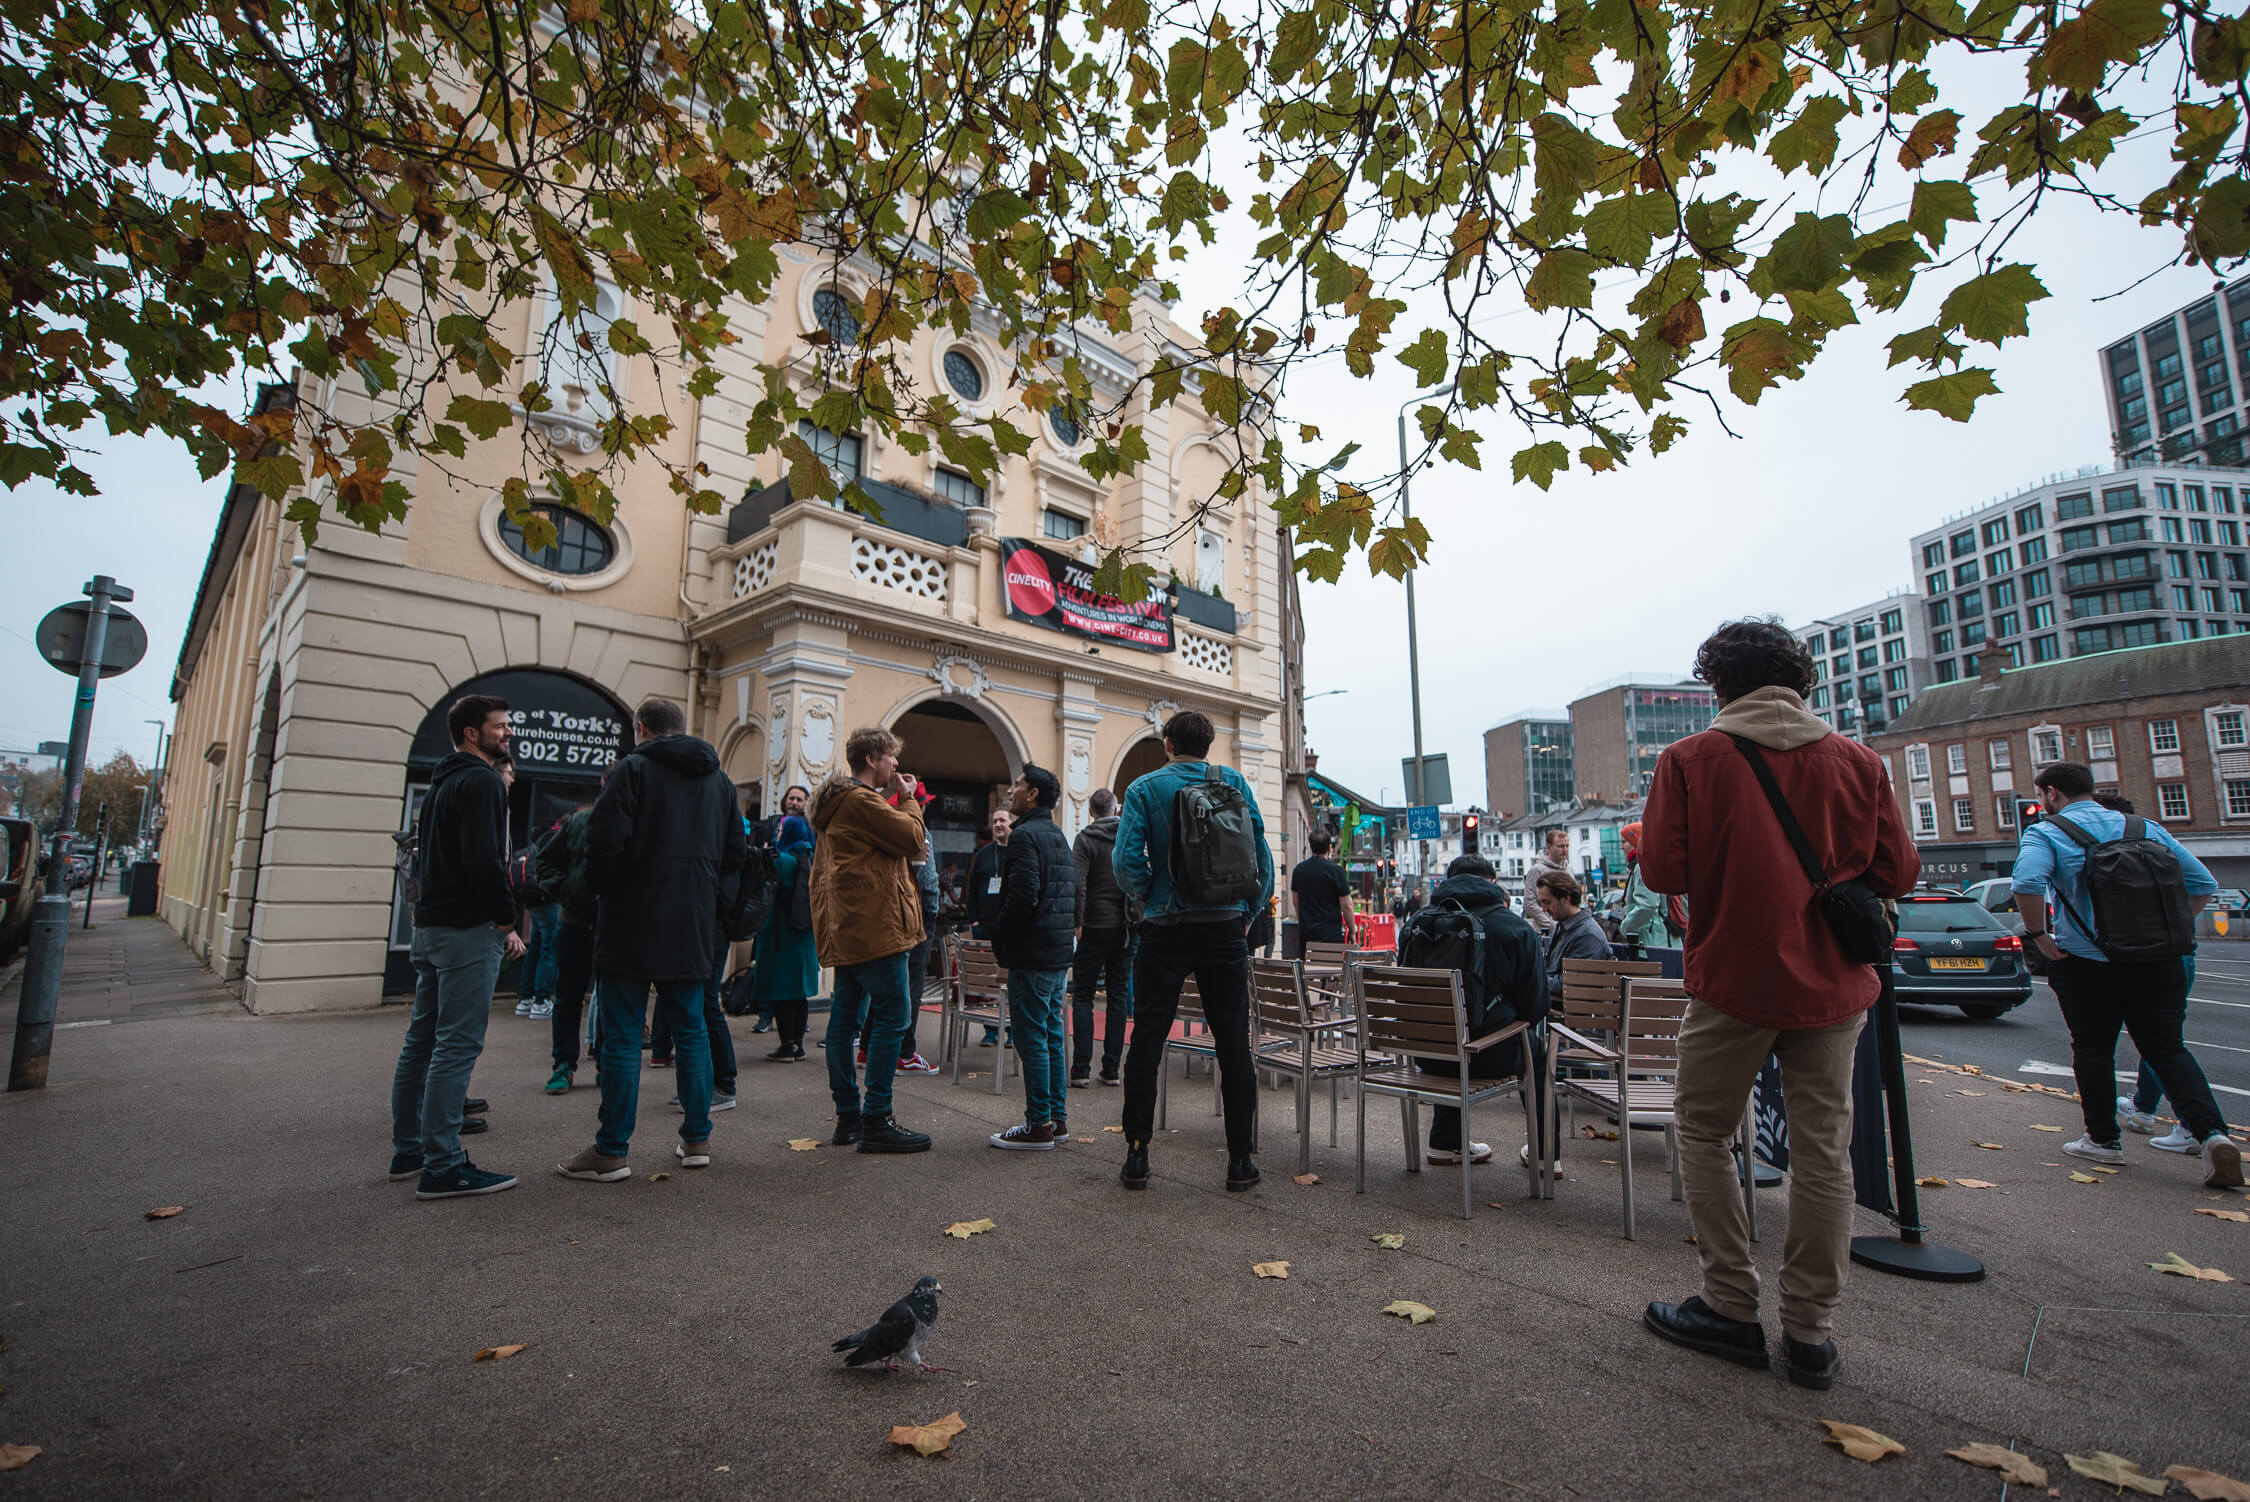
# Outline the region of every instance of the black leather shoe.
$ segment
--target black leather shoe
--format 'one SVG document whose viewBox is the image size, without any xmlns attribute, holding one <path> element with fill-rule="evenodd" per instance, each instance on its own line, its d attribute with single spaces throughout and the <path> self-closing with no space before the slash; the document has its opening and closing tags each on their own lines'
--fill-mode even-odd
<svg viewBox="0 0 2250 1502">
<path fill-rule="evenodd" d="M 1145 1142 L 1129 1142 L 1127 1154 L 1121 1169 L 1120 1180 L 1124 1187 L 1130 1190 L 1146 1190 L 1150 1174 L 1147 1146 Z"/>
<path fill-rule="evenodd" d="M 840 1146 L 848 1146 L 856 1143 L 860 1140 L 862 1131 L 862 1118 L 857 1112 L 848 1114 L 839 1114 L 832 1138 L 832 1144 Z"/>
<path fill-rule="evenodd" d="M 877 1115 L 862 1115 L 858 1149 L 859 1153 L 916 1153 L 928 1150 L 932 1144 L 930 1136 L 899 1127 L 889 1113 Z"/>
<path fill-rule="evenodd" d="M 1677 1305 L 1651 1301 L 1644 1314 L 1644 1324 L 1659 1336 L 1684 1347 L 1721 1358 L 1752 1369 L 1767 1369 L 1771 1363 L 1762 1326 L 1754 1321 L 1738 1321 L 1723 1316 L 1710 1309 L 1699 1296 L 1691 1296 Z"/>
<path fill-rule="evenodd" d="M 461 1134 L 465 1136 L 484 1132 L 489 1130 L 489 1124 L 483 1117 L 465 1116 L 461 1125 Z"/>
<path fill-rule="evenodd" d="M 784 1042 L 765 1056 L 770 1061 L 792 1061 L 801 1056 L 801 1052 L 796 1049 L 791 1044 Z"/>
<path fill-rule="evenodd" d="M 1786 1342 L 1785 1362 L 1787 1375 L 1793 1385 L 1824 1392 L 1832 1388 L 1841 1365 L 1839 1353 L 1833 1339 L 1815 1345 L 1789 1338 Z"/>
<path fill-rule="evenodd" d="M 486 1113 L 488 1109 L 488 1102 L 480 1098 L 469 1098 L 464 1101 L 463 1108 L 464 1114 L 479 1115 Z"/>
<path fill-rule="evenodd" d="M 1250 1155 L 1230 1156 L 1225 1186 L 1228 1192 L 1244 1192 L 1258 1184 L 1262 1175 Z"/>
</svg>

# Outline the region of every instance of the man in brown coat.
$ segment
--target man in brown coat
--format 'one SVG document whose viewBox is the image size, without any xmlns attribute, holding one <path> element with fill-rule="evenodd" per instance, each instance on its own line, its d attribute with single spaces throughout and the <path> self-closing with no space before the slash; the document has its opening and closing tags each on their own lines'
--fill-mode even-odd
<svg viewBox="0 0 2250 1502">
<path fill-rule="evenodd" d="M 908 1153 L 928 1150 L 931 1138 L 899 1127 L 892 1118 L 892 1087 L 909 1018 L 908 960 L 925 933 L 911 866 L 923 854 L 925 831 L 914 779 L 898 771 L 899 738 L 877 727 L 853 731 L 844 748 L 850 775 L 825 782 L 813 800 L 811 822 L 817 833 L 809 895 L 818 958 L 836 974 L 825 1048 L 838 1121 L 832 1141 L 840 1146 L 856 1143 L 861 1153 Z M 853 1061 L 863 1021 L 869 1021 L 864 1101 Z"/>
</svg>

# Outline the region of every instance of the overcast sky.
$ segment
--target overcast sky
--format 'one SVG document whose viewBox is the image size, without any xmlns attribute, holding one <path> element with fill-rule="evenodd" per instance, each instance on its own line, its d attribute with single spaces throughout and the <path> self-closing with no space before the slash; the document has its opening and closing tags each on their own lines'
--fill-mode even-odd
<svg viewBox="0 0 2250 1502">
<path fill-rule="evenodd" d="M 1416 479 L 1413 504 L 1435 535 L 1433 556 L 1417 582 L 1425 744 L 1450 755 L 1457 802 L 1482 798 L 1482 731 L 1524 707 L 1561 707 L 1596 683 L 1632 671 L 1685 673 L 1700 638 L 1725 618 L 1774 612 L 1797 624 L 1913 586 L 1907 539 L 1940 520 L 2059 472 L 2109 457 L 2096 350 L 2212 287 L 2209 273 L 2177 268 L 2113 297 L 2174 252 L 2178 236 L 2057 200 L 2010 250 L 2034 263 L 2053 296 L 2031 307 L 2031 335 L 1998 353 L 1972 346 L 2003 387 L 1966 426 L 1905 409 L 1896 394 L 1915 376 L 1884 368 L 1886 340 L 1925 321 L 1942 286 L 1917 295 L 1907 310 L 1837 334 L 1805 380 L 1768 392 L 1757 409 L 1733 408 L 1734 440 L 1705 415 L 1671 452 L 1599 478 L 1571 470 L 1547 493 L 1506 482 L 1515 437 L 1487 413 L 1484 473 L 1442 464 Z M 33 484 L 7 495 L 13 547 L 0 616 L 0 749 L 24 749 L 68 734 L 72 682 L 40 661 L 29 640 L 37 619 L 102 570 L 133 588 L 152 646 L 140 668 L 101 685 L 93 745 L 97 762 L 121 746 L 145 762 L 156 746 L 151 717 L 170 718 L 167 690 L 223 494 L 222 482 L 199 483 L 183 450 L 164 440 L 107 440 L 88 464 L 105 493 L 88 502 Z M 1308 691 L 1349 690 L 1308 705 L 1309 737 L 1326 770 L 1369 796 L 1401 796 L 1400 759 L 1411 751 L 1403 585 L 1369 578 L 1356 561 L 1338 586 L 1306 584 Z M 1321 426 L 1323 448 L 1357 438 L 1378 467 L 1395 462 L 1394 414 L 1412 379 L 1386 355 L 1374 382 L 1354 381 L 1333 361 L 1294 380 L 1284 420 Z M 1191 327 L 1242 261 L 1224 243 L 1190 269 L 1180 314 Z M 2163 170 L 2164 141 L 2149 139 L 2119 154 L 2133 190 Z"/>
</svg>

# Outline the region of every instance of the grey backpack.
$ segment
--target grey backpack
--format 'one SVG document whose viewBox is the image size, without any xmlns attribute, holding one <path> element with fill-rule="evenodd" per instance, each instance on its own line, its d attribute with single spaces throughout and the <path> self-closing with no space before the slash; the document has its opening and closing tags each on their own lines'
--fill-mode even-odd
<svg viewBox="0 0 2250 1502">
<path fill-rule="evenodd" d="M 2100 841 L 2058 813 L 2048 819 L 2084 850 L 2084 875 L 2092 912 L 2091 926 L 2056 890 L 2057 899 L 2106 956 L 2117 961 L 2149 960 L 2188 955 L 2196 948 L 2193 910 L 2180 864 L 2168 845 L 2150 836 L 2145 819 L 2128 815 L 2120 838 Z"/>
<path fill-rule="evenodd" d="M 1246 793 L 1224 780 L 1217 764 L 1207 763 L 1203 780 L 1188 783 L 1175 793 L 1168 864 L 1173 884 L 1188 906 L 1221 907 L 1257 900 L 1263 888 L 1259 852 L 1259 838 Z"/>
</svg>

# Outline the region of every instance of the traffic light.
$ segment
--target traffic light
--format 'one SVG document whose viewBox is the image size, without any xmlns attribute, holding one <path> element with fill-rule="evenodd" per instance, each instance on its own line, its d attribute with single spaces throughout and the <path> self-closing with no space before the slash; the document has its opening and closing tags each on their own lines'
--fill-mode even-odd
<svg viewBox="0 0 2250 1502">
<path fill-rule="evenodd" d="M 2045 814 L 2044 804 L 2038 799 L 2020 799 L 2017 806 L 2019 828 L 2027 829 L 2041 819 Z"/>
<path fill-rule="evenodd" d="M 1461 830 L 1461 852 L 1466 855 L 1478 853 L 1480 815 L 1473 810 L 1463 815 Z"/>
</svg>

